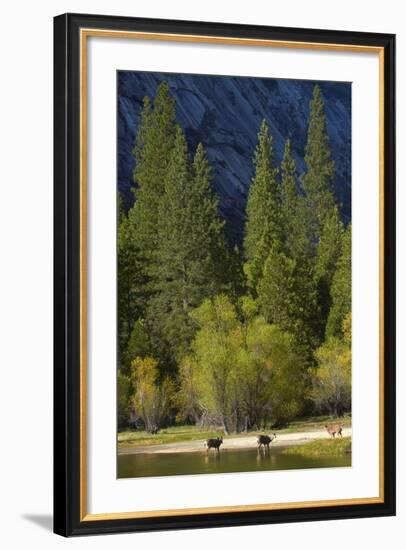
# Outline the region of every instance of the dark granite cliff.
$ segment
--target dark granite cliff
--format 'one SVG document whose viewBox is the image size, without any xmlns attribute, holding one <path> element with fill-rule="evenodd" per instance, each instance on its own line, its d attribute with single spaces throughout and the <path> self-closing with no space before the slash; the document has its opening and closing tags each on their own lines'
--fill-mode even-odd
<svg viewBox="0 0 406 550">
<path fill-rule="evenodd" d="M 305 166 L 303 158 L 306 141 L 309 110 L 314 81 L 240 77 L 153 73 L 126 71 L 119 71 L 117 83 L 118 97 L 118 188 L 125 198 L 128 207 L 133 199 L 131 191 L 134 159 L 131 153 L 134 143 L 143 97 L 147 95 L 153 97 L 157 86 L 162 80 L 166 80 L 176 101 L 177 120 L 185 131 L 190 149 L 193 153 L 199 140 L 205 145 L 214 173 L 214 186 L 219 195 L 222 215 L 226 218 L 233 240 L 240 241 L 242 233 L 247 192 L 253 172 L 252 159 L 260 123 L 263 118 L 267 119 L 274 141 L 276 160 L 279 164 L 282 157 L 285 140 L 290 137 L 299 172 L 303 172 Z M 336 170 L 334 188 L 345 222 L 351 218 L 351 83 L 319 82 L 325 103 L 330 141 Z"/>
</svg>

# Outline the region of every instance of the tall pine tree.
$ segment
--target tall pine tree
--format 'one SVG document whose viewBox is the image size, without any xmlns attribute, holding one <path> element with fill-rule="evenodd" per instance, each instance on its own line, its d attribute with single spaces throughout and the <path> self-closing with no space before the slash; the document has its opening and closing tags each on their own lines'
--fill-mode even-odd
<svg viewBox="0 0 406 550">
<path fill-rule="evenodd" d="M 332 279 L 331 290 L 331 300 L 332 302 L 327 322 L 326 331 L 326 338 L 335 337 L 339 337 L 343 335 L 343 329 L 345 320 L 351 312 L 351 226 L 348 226 L 343 235 L 342 248 L 342 252 L 337 264 L 336 270 Z"/>
<path fill-rule="evenodd" d="M 281 185 L 282 203 L 283 221 L 286 234 L 291 234 L 293 227 L 293 222 L 296 216 L 296 212 L 298 199 L 297 184 L 297 175 L 296 164 L 292 152 L 290 139 L 287 139 L 284 150 L 284 154 L 281 166 Z"/>
<path fill-rule="evenodd" d="M 334 174 L 334 163 L 332 159 L 327 130 L 327 124 L 323 100 L 320 88 L 317 84 L 313 92 L 313 97 L 310 104 L 310 113 L 305 153 L 306 171 L 302 178 L 302 184 L 305 195 L 306 209 L 306 219 L 302 220 L 306 223 L 309 241 L 317 244 L 320 237 L 326 218 L 335 204 L 332 188 L 332 182 Z"/>
<path fill-rule="evenodd" d="M 157 221 L 160 202 L 165 189 L 165 180 L 174 143 L 176 127 L 175 100 L 170 96 L 168 84 L 164 81 L 158 86 L 156 94 L 152 104 L 149 98 L 145 98 L 133 154 L 135 158 L 134 178 L 135 188 L 135 203 L 129 214 L 129 219 L 134 229 L 134 235 L 143 258 L 145 273 L 152 281 L 150 291 L 152 292 L 157 269 L 156 254 L 158 239 Z"/>
<path fill-rule="evenodd" d="M 158 232 L 159 238 L 157 250 L 158 269 L 157 292 L 151 303 L 150 314 L 157 324 L 159 333 L 163 339 L 163 343 L 178 360 L 186 351 L 195 330 L 189 315 L 205 298 L 213 296 L 220 292 L 224 285 L 224 261 L 226 256 L 225 243 L 223 234 L 224 226 L 218 215 L 218 201 L 211 189 L 211 171 L 202 146 L 198 146 L 192 167 L 190 166 L 186 141 L 183 131 L 178 127 L 165 184 L 165 191 L 160 205 L 158 221 Z"/>
<path fill-rule="evenodd" d="M 326 116 L 320 87 L 316 85 L 313 91 L 313 97 L 310 104 L 310 111 L 307 140 L 305 153 L 306 171 L 302 177 L 302 187 L 304 192 L 302 216 L 302 222 L 308 248 L 304 260 L 308 265 L 306 271 L 312 270 L 316 295 L 315 323 L 313 327 L 315 339 L 318 346 L 324 338 L 327 320 L 331 304 L 330 290 L 338 259 L 341 253 L 343 226 L 334 194 L 332 185 L 334 176 L 334 162 L 331 157 L 331 150 L 328 137 Z"/>
<path fill-rule="evenodd" d="M 278 324 L 282 330 L 291 332 L 293 318 L 297 313 L 296 308 L 297 302 L 295 288 L 295 281 L 294 274 L 295 262 L 275 247 L 272 247 L 264 266 L 263 276 L 258 285 L 258 302 L 262 313 L 268 322 Z"/>
<path fill-rule="evenodd" d="M 282 247 L 274 246 L 270 250 L 264 266 L 263 276 L 258 286 L 258 306 L 268 322 L 275 322 L 284 330 L 291 333 L 295 338 L 296 345 L 304 358 L 311 359 L 312 350 L 319 342 L 316 336 L 319 320 L 319 310 L 316 287 L 314 279 L 314 268 L 312 256 L 312 247 L 303 221 L 305 209 L 304 199 L 298 190 L 296 166 L 292 153 L 290 140 L 287 140 L 281 165 L 281 209 Z"/>
<path fill-rule="evenodd" d="M 287 255 L 295 260 L 309 254 L 309 240 L 305 229 L 304 220 L 305 205 L 303 196 L 299 193 L 296 163 L 293 156 L 290 139 L 288 139 L 285 144 L 284 154 L 281 166 L 281 207 L 284 248 Z"/>
<path fill-rule="evenodd" d="M 262 276 L 265 261 L 272 246 L 280 245 L 282 239 L 280 206 L 281 202 L 279 186 L 276 177 L 278 172 L 274 165 L 272 140 L 267 123 L 263 119 L 258 136 L 258 141 L 254 158 L 255 174 L 250 186 L 246 210 L 246 220 L 244 241 L 245 271 L 249 288 L 254 297 L 257 293 L 257 286 Z"/>
<path fill-rule="evenodd" d="M 260 311 L 268 322 L 278 324 L 281 329 L 289 333 L 294 337 L 296 347 L 305 361 L 311 361 L 312 351 L 320 342 L 317 336 L 317 331 L 319 320 L 317 294 L 312 271 L 306 258 L 301 256 L 295 259 L 288 256 L 282 251 L 273 246 L 264 265 L 263 277 L 258 285 L 258 296 L 257 301 Z"/>
<path fill-rule="evenodd" d="M 119 359 L 124 372 L 128 371 L 129 365 L 127 358 L 127 349 L 136 320 L 145 312 L 146 298 L 144 292 L 144 287 L 146 282 L 139 250 L 137 247 L 133 227 L 128 218 L 123 208 L 121 198 L 119 195 L 118 206 L 119 212 L 117 234 L 117 279 L 118 319 Z"/>
<path fill-rule="evenodd" d="M 327 320 L 332 302 L 331 290 L 334 273 L 336 272 L 337 264 L 342 253 L 344 226 L 340 218 L 338 207 L 334 206 L 326 216 L 321 232 L 316 254 L 315 270 L 314 275 L 318 294 L 319 310 L 319 325 L 318 332 L 320 339 L 324 338 Z"/>
</svg>

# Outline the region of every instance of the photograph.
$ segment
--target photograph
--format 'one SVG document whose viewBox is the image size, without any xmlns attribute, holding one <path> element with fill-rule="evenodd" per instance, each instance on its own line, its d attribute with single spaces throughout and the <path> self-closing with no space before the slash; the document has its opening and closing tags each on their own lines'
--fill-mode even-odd
<svg viewBox="0 0 406 550">
<path fill-rule="evenodd" d="M 351 268 L 352 178 L 352 82 L 117 70 L 117 282 L 117 478 L 127 478 L 351 467 L 352 421 L 352 272 Z"/>
</svg>

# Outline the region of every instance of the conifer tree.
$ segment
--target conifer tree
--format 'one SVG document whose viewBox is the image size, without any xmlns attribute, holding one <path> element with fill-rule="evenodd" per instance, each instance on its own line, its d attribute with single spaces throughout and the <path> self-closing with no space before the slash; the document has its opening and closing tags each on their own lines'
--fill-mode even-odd
<svg viewBox="0 0 406 550">
<path fill-rule="evenodd" d="M 310 243 L 304 226 L 305 210 L 304 200 L 299 191 L 297 181 L 297 174 L 296 163 L 293 156 L 290 139 L 288 139 L 285 144 L 284 154 L 281 166 L 281 207 L 283 231 L 284 248 L 288 256 L 296 260 L 300 257 L 301 258 L 305 255 L 309 256 Z"/>
<path fill-rule="evenodd" d="M 317 290 L 314 278 L 314 261 L 312 257 L 312 245 L 304 222 L 306 205 L 298 187 L 296 165 L 292 152 L 289 138 L 285 144 L 284 154 L 281 166 L 281 217 L 283 240 L 282 248 L 271 250 L 265 264 L 263 277 L 258 298 L 259 307 L 269 322 L 277 322 L 283 330 L 290 332 L 295 338 L 296 344 L 305 358 L 309 359 L 315 346 L 319 344 L 319 339 L 314 337 L 318 332 L 319 318 L 319 306 L 317 298 Z M 272 313 L 278 311 L 278 316 Z"/>
<path fill-rule="evenodd" d="M 164 81 L 158 87 L 152 104 L 150 98 L 145 98 L 135 145 L 133 152 L 136 161 L 133 175 L 135 186 L 135 203 L 129 214 L 130 221 L 133 226 L 135 239 L 143 257 L 146 275 L 154 282 L 156 271 L 156 251 L 158 242 L 157 221 L 160 203 L 164 190 L 164 185 L 172 150 L 173 150 L 176 127 L 175 100 L 170 96 L 168 84 Z"/>
<path fill-rule="evenodd" d="M 337 264 L 337 268 L 332 279 L 331 292 L 332 303 L 329 313 L 326 329 L 326 337 L 338 337 L 342 336 L 345 319 L 346 319 L 351 311 L 351 226 L 348 226 L 343 235 L 342 252 Z"/>
<path fill-rule="evenodd" d="M 317 243 L 327 216 L 336 203 L 332 190 L 332 182 L 334 174 L 334 162 L 331 158 L 331 153 L 327 129 L 327 124 L 323 100 L 320 88 L 317 84 L 313 91 L 313 98 L 310 104 L 310 113 L 305 154 L 306 171 L 302 178 L 302 184 L 305 195 L 306 207 L 306 223 L 310 242 Z"/>
<path fill-rule="evenodd" d="M 199 143 L 192 163 L 192 185 L 190 191 L 190 201 L 188 206 L 190 213 L 190 222 L 193 232 L 189 238 L 194 242 L 192 248 L 195 252 L 198 262 L 195 269 L 207 289 L 205 295 L 210 288 L 210 294 L 218 293 L 230 279 L 231 274 L 227 273 L 227 262 L 231 254 L 227 248 L 224 234 L 225 222 L 219 217 L 219 200 L 212 188 L 212 172 L 203 145 Z"/>
<path fill-rule="evenodd" d="M 298 199 L 297 182 L 296 184 L 297 177 L 296 164 L 292 154 L 291 144 L 290 139 L 287 139 L 284 150 L 284 154 L 281 166 L 281 188 L 282 202 L 283 222 L 286 234 L 288 235 L 292 233 L 293 225 L 293 220 L 295 219 Z"/>
<path fill-rule="evenodd" d="M 226 257 L 223 264 L 224 276 L 225 281 L 227 281 L 228 294 L 233 303 L 236 304 L 241 296 L 246 295 L 247 290 L 246 285 L 246 281 L 243 268 L 243 263 L 242 252 L 238 246 L 231 247 L 227 245 L 227 239 L 226 242 Z"/>
<path fill-rule="evenodd" d="M 278 250 L 273 246 L 264 265 L 263 276 L 258 285 L 258 301 L 261 311 L 268 322 L 278 324 L 282 330 L 291 332 L 293 319 L 297 313 L 295 310 L 296 302 L 294 272 L 295 263 L 282 252 Z"/>
<path fill-rule="evenodd" d="M 151 315 L 159 325 L 159 331 L 174 355 L 178 358 L 187 351 L 187 347 L 193 335 L 194 328 L 189 316 L 190 312 L 200 304 L 204 298 L 217 294 L 222 289 L 224 274 L 225 244 L 223 234 L 224 223 L 218 217 L 218 201 L 210 188 L 211 171 L 202 146 L 198 146 L 192 167 L 190 166 L 186 141 L 183 131 L 178 127 L 165 184 L 165 191 L 160 206 L 158 222 L 158 232 L 159 238 L 157 252 L 158 270 L 157 293 L 151 304 Z"/>
<path fill-rule="evenodd" d="M 282 238 L 280 205 L 281 201 L 279 185 L 276 180 L 277 170 L 274 166 L 272 138 L 267 123 L 263 119 L 258 136 L 258 141 L 254 158 L 255 174 L 251 183 L 246 208 L 246 221 L 244 243 L 245 266 L 244 268 L 251 293 L 255 296 L 257 292 L 257 286 L 262 276 L 263 266 L 271 248 L 276 243 L 280 244 Z"/>
<path fill-rule="evenodd" d="M 321 341 L 317 338 L 317 330 L 319 318 L 316 288 L 314 284 L 313 273 L 309 263 L 304 256 L 294 260 L 287 256 L 284 252 L 273 246 L 265 263 L 262 279 L 258 286 L 258 296 L 257 301 L 260 311 L 268 322 L 277 324 L 282 330 L 291 334 L 294 338 L 296 347 L 305 361 L 311 361 L 312 351 Z"/>
<path fill-rule="evenodd" d="M 145 309 L 145 300 L 144 289 L 146 280 L 144 276 L 142 262 L 139 249 L 137 247 L 132 226 L 122 206 L 122 200 L 119 196 L 118 206 L 119 210 L 117 234 L 117 272 L 118 326 L 119 351 L 120 362 L 125 372 L 129 368 L 129 364 L 126 360 L 126 351 L 135 322 Z"/>
<path fill-rule="evenodd" d="M 319 318 L 319 334 L 320 338 L 324 338 L 327 320 L 332 302 L 331 292 L 333 277 L 336 271 L 338 261 L 342 252 L 344 229 L 337 206 L 334 206 L 326 216 L 321 232 L 320 239 L 317 247 L 315 269 L 315 282 L 317 289 L 320 315 Z"/>
</svg>

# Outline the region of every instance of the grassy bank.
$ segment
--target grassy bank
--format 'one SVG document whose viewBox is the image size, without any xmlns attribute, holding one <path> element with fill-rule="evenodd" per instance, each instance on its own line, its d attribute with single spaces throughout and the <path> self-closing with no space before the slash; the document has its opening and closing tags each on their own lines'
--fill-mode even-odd
<svg viewBox="0 0 406 550">
<path fill-rule="evenodd" d="M 339 419 L 328 416 L 320 416 L 308 417 L 292 421 L 288 426 L 281 429 L 271 430 L 281 434 L 285 433 L 286 434 L 296 432 L 314 431 L 323 430 L 326 424 L 335 423 L 339 423 L 346 427 L 351 427 L 351 415 L 347 414 L 345 416 Z"/>
<path fill-rule="evenodd" d="M 205 439 L 223 434 L 222 428 L 218 427 L 208 428 L 202 429 L 196 426 L 185 425 L 183 426 L 174 426 L 163 429 L 156 435 L 152 435 L 145 431 L 126 430 L 118 433 L 118 444 L 119 448 L 123 448 L 181 442 Z M 325 424 L 338 421 L 326 416 L 310 417 L 296 420 L 291 422 L 286 428 L 278 429 L 256 430 L 239 434 L 232 434 L 232 437 L 244 437 L 248 435 L 256 435 L 259 433 L 266 433 L 275 432 L 278 434 L 287 434 L 297 432 L 307 432 L 323 430 Z M 351 426 L 351 417 L 347 416 L 339 421 L 346 427 Z"/>
<path fill-rule="evenodd" d="M 120 432 L 118 434 L 118 447 L 131 447 L 162 444 L 205 439 L 219 435 L 222 435 L 222 430 L 203 430 L 198 427 L 186 425 L 184 426 L 176 426 L 170 427 L 160 430 L 158 434 L 153 435 L 145 431 L 137 431 L 131 430 Z"/>
<path fill-rule="evenodd" d="M 317 440 L 300 445 L 287 448 L 283 450 L 283 454 L 293 455 L 312 456 L 318 457 L 323 456 L 336 457 L 351 453 L 351 437 L 346 437 L 342 438 L 337 438 Z"/>
</svg>

